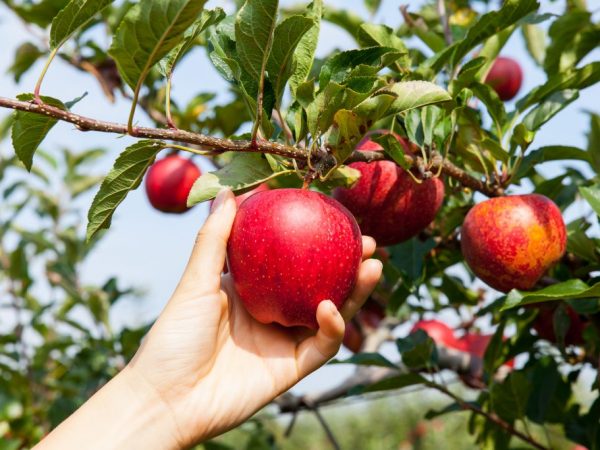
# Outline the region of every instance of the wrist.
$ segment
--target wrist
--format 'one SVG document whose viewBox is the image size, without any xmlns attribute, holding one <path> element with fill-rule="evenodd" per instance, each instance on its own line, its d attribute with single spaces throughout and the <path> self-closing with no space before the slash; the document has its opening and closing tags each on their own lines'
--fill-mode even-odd
<svg viewBox="0 0 600 450">
<path fill-rule="evenodd" d="M 168 407 L 149 386 L 145 385 L 143 380 L 137 380 L 130 368 L 127 367 L 103 387 L 78 410 L 55 429 L 37 446 L 36 450 L 100 449 L 104 450 L 131 449 L 178 449 L 183 448 L 179 440 L 175 421 Z"/>
</svg>

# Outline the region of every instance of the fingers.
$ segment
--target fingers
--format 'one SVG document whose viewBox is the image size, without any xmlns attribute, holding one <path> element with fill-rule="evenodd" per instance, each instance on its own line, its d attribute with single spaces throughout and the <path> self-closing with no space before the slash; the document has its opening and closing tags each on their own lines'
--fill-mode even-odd
<svg viewBox="0 0 600 450">
<path fill-rule="evenodd" d="M 297 352 L 297 366 L 299 379 L 303 378 L 324 364 L 337 353 L 342 342 L 345 329 L 345 324 L 343 319 L 336 307 L 330 300 L 325 300 L 320 303 L 317 309 L 316 317 L 319 328 L 316 334 L 304 340 L 299 344 Z"/>
<path fill-rule="evenodd" d="M 367 259 L 361 263 L 356 284 L 354 290 L 341 309 L 341 314 L 346 322 L 350 320 L 365 302 L 376 286 L 381 276 L 383 265 L 380 260 L 372 259 Z"/>
<path fill-rule="evenodd" d="M 181 280 L 179 288 L 193 288 L 198 295 L 219 293 L 221 274 L 226 256 L 227 243 L 235 216 L 237 208 L 232 191 L 228 189 L 222 189 L 215 199 L 209 216 L 197 236 L 193 250 Z"/>
<path fill-rule="evenodd" d="M 362 259 L 364 260 L 369 258 L 374 254 L 376 247 L 376 243 L 374 239 L 372 237 L 368 236 L 362 236 L 362 246 L 363 250 Z"/>
</svg>

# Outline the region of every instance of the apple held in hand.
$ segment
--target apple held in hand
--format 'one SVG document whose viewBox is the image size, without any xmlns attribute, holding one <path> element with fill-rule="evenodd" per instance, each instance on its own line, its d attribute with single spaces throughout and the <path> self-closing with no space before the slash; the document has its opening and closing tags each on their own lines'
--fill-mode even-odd
<svg viewBox="0 0 600 450">
<path fill-rule="evenodd" d="M 182 213 L 188 210 L 187 203 L 187 197 L 194 183 L 201 174 L 199 168 L 190 160 L 177 155 L 171 155 L 155 162 L 148 171 L 145 184 L 146 192 L 151 205 L 156 209 L 168 213 Z"/>
<path fill-rule="evenodd" d="M 457 339 L 454 334 L 454 331 L 449 326 L 442 322 L 437 320 L 420 320 L 415 324 L 411 330 L 411 334 L 418 330 L 423 330 L 428 334 L 438 347 L 440 346 L 457 349 L 462 349 Z"/>
<path fill-rule="evenodd" d="M 520 89 L 522 83 L 523 75 L 521 68 L 518 62 L 511 58 L 503 57 L 497 57 L 490 70 L 486 78 L 485 82 L 491 86 L 497 93 L 501 100 L 506 101 L 510 100 L 515 97 Z"/>
<path fill-rule="evenodd" d="M 362 239 L 358 225 L 350 213 L 335 200 L 316 192 L 297 189 L 278 189 L 256 193 L 241 204 L 234 221 L 227 249 L 229 271 L 233 278 L 235 287 L 248 312 L 258 321 L 264 323 L 276 322 L 285 326 L 304 326 L 317 329 L 316 312 L 319 303 L 329 298 L 339 309 L 353 289 L 357 276 L 362 254 Z"/>
<path fill-rule="evenodd" d="M 534 287 L 543 274 L 561 258 L 566 249 L 566 229 L 559 209 L 549 198 L 536 194 L 492 198 L 476 205 L 468 212 L 463 224 L 461 234 L 461 246 L 463 255 L 468 265 L 478 277 L 490 286 L 502 292 L 507 292 L 514 288 L 522 290 L 528 290 Z"/>
<path fill-rule="evenodd" d="M 356 218 L 363 234 L 373 237 L 379 246 L 386 246 L 403 242 L 416 235 L 431 223 L 442 203 L 444 195 L 444 184 L 439 178 L 428 179 L 419 184 L 402 168 L 391 161 L 376 161 L 368 163 L 360 162 L 351 163 L 349 166 L 360 171 L 361 176 L 356 185 L 350 189 L 338 188 L 333 193 L 334 198 L 348 208 Z M 382 147 L 367 136 L 357 147 L 358 150 L 369 151 L 383 151 Z M 401 137 L 396 136 L 406 151 L 411 154 L 414 147 Z M 384 130 L 376 133 L 388 133 Z"/>
<path fill-rule="evenodd" d="M 235 196 L 235 200 L 238 207 L 248 198 L 257 193 L 269 190 L 269 186 L 265 183 L 262 183 L 255 188 L 249 191 L 242 194 L 238 195 Z"/>
</svg>

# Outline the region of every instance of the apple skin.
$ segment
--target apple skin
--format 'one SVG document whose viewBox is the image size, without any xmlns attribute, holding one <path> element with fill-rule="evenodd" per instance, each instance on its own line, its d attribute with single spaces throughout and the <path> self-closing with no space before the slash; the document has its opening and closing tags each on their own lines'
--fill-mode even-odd
<svg viewBox="0 0 600 450">
<path fill-rule="evenodd" d="M 339 309 L 350 294 L 355 284 L 362 256 L 362 239 L 358 225 L 350 213 L 336 201 L 320 193 L 298 189 L 277 189 L 260 192 L 253 195 L 241 204 L 236 215 L 227 247 L 228 265 L 236 290 L 249 313 L 258 321 L 264 323 L 275 322 L 285 326 L 302 326 L 317 329 L 316 310 L 322 300 L 330 299 Z"/>
<path fill-rule="evenodd" d="M 343 340 L 344 346 L 356 354 L 361 349 L 365 339 L 364 333 L 373 331 L 378 327 L 380 323 L 385 317 L 385 310 L 380 304 L 370 298 L 357 313 L 353 320 L 347 323 Z"/>
<path fill-rule="evenodd" d="M 468 333 L 458 339 L 459 344 L 462 350 L 480 358 L 483 359 L 488 346 L 493 337 L 493 334 L 488 334 Z M 504 365 L 513 369 L 514 365 L 514 360 L 508 360 Z"/>
<path fill-rule="evenodd" d="M 346 323 L 345 331 L 343 339 L 343 345 L 349 350 L 354 353 L 358 353 L 361 349 L 365 339 L 363 335 L 353 321 L 349 321 L 351 322 Z"/>
<path fill-rule="evenodd" d="M 200 169 L 190 160 L 177 155 L 171 155 L 155 162 L 150 168 L 146 176 L 145 185 L 147 196 L 152 206 L 158 210 L 167 213 L 182 213 L 188 211 L 187 202 L 187 197 L 194 183 L 201 174 Z"/>
<path fill-rule="evenodd" d="M 436 345 L 456 349 L 462 349 L 460 344 L 454 334 L 454 331 L 449 326 L 442 322 L 437 320 L 420 320 L 415 324 L 411 330 L 411 334 L 420 329 L 424 331 L 432 338 Z"/>
<path fill-rule="evenodd" d="M 392 245 L 405 241 L 419 233 L 432 222 L 443 201 L 444 193 L 444 183 L 438 178 L 426 179 L 420 184 L 416 183 L 406 171 L 391 161 L 375 161 L 370 163 L 356 162 L 348 165 L 361 172 L 361 177 L 353 188 L 336 188 L 333 193 L 333 197 L 349 209 L 357 219 L 363 234 L 374 238 L 378 246 Z M 367 136 L 357 147 L 359 151 L 383 151 L 382 147 Z M 401 137 L 396 135 L 407 153 L 412 153 L 414 147 Z M 386 129 L 376 133 L 387 133 Z"/>
<path fill-rule="evenodd" d="M 566 228 L 560 211 L 556 204 L 543 195 L 529 194 L 492 198 L 476 205 L 466 214 L 461 233 L 461 246 L 463 255 L 468 265 L 477 276 L 491 287 L 503 292 L 507 292 L 514 288 L 522 290 L 530 290 L 549 268 L 553 266 L 563 255 L 566 249 Z"/>
<path fill-rule="evenodd" d="M 558 305 L 554 302 L 547 302 L 530 306 L 539 309 L 538 314 L 532 325 L 533 329 L 535 330 L 540 338 L 556 344 L 558 342 L 554 329 L 554 313 Z M 567 306 L 566 311 L 570 320 L 570 325 L 565 336 L 565 346 L 574 345 L 579 346 L 584 345 L 583 332 L 588 324 L 571 306 Z"/>
<path fill-rule="evenodd" d="M 519 63 L 512 58 L 502 57 L 497 57 L 490 70 L 486 78 L 485 82 L 491 86 L 497 93 L 501 100 L 506 101 L 513 99 L 517 94 L 522 84 L 523 76 L 522 70 Z"/>
<path fill-rule="evenodd" d="M 253 195 L 259 192 L 261 192 L 269 190 L 269 186 L 265 183 L 262 183 L 255 188 L 249 191 L 235 197 L 236 205 L 237 203 L 238 207 L 248 198 Z"/>
</svg>

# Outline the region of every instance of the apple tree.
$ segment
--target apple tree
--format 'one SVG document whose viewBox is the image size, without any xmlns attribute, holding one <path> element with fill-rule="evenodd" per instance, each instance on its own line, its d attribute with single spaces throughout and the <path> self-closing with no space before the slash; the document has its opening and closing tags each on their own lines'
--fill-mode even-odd
<svg viewBox="0 0 600 450">
<path fill-rule="evenodd" d="M 11 138 L 14 153 L 1 156 L 3 204 L 0 240 L 1 282 L 17 325 L 1 336 L 0 433 L 10 449 L 31 445 L 130 359 L 146 328 L 113 330 L 107 316 L 112 304 L 128 293 L 113 278 L 101 286 L 81 286 L 77 280 L 78 266 L 109 227 L 115 210 L 145 177 L 150 204 L 164 212 L 181 213 L 199 203 L 212 200 L 224 186 L 241 195 L 282 189 L 310 189 L 329 195 L 349 209 L 363 231 L 380 243 L 375 255 L 384 262 L 384 274 L 375 292 L 347 327 L 344 343 L 354 356 L 331 363 L 356 365 L 355 373 L 335 388 L 301 396 L 289 394 L 274 400 L 273 411 L 293 414 L 352 396 L 417 386 L 442 393 L 448 400 L 446 407 L 428 412 L 428 418 L 468 413 L 468 431 L 482 448 L 600 448 L 600 409 L 598 367 L 600 359 L 600 245 L 597 216 L 600 212 L 600 115 L 588 110 L 589 130 L 585 149 L 563 144 L 537 145 L 536 134 L 545 127 L 561 127 L 560 113 L 600 80 L 598 53 L 600 26 L 584 0 L 560 1 L 561 15 L 551 14 L 536 0 L 474 1 L 430 1 L 399 6 L 395 27 L 365 21 L 348 8 L 337 9 L 320 0 L 298 5 L 272 0 L 231 1 L 226 8 L 207 8 L 204 0 L 149 0 L 114 2 L 107 0 L 5 0 L 2 4 L 24 23 L 30 39 L 19 47 L 9 70 L 17 81 L 41 58 L 45 61 L 37 82 L 15 98 L 0 97 L 0 107 L 13 110 L 1 130 Z M 96 101 L 81 95 L 63 100 L 45 96 L 45 74 L 56 58 L 89 75 L 110 101 L 120 97 L 130 101 L 128 120 L 121 123 L 77 114 L 78 102 Z M 137 140 L 120 154 L 102 181 L 88 171 L 101 150 L 45 151 L 38 149 L 58 121 L 72 123 L 78 131 L 126 135 Z M 181 63 L 195 58 L 201 51 L 209 58 L 195 70 L 201 86 L 203 71 L 215 70 L 230 84 L 231 96 L 222 102 L 215 92 L 200 91 L 185 103 L 171 101 Z M 525 93 L 521 64 L 510 57 L 510 38 L 522 38 L 531 61 L 544 71 L 544 81 Z M 325 22 L 344 29 L 352 38 L 353 48 L 317 57 L 320 31 Z M 84 238 L 70 208 L 70 200 L 99 185 L 89 208 Z M 438 372 L 454 372 L 469 389 L 454 389 L 439 381 Z M 90 327 L 68 314 L 77 304 L 89 312 Z M 210 159 L 216 170 L 201 175 L 191 158 Z M 541 163 L 564 160 L 558 173 L 550 174 Z M 16 218 L 22 213 L 39 216 L 25 227 Z M 365 0 L 366 7 L 375 14 L 381 1 Z M 35 260 L 45 268 L 41 275 L 32 273 Z"/>
</svg>

